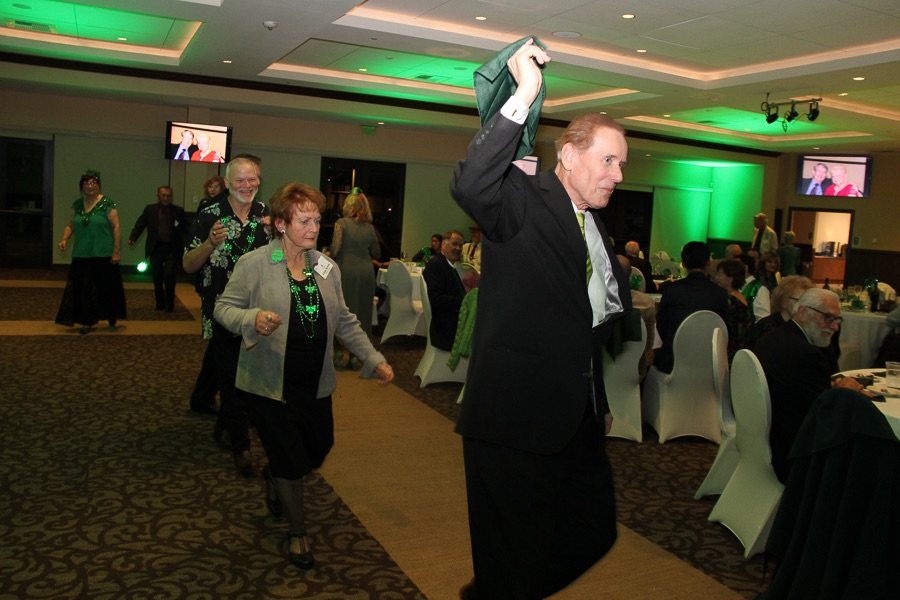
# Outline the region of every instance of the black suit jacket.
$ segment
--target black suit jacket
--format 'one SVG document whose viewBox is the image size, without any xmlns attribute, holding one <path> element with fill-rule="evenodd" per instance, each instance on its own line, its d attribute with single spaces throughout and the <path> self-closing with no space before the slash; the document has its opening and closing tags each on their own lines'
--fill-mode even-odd
<svg viewBox="0 0 900 600">
<path fill-rule="evenodd" d="M 800 193 L 805 196 L 814 178 L 805 178 L 802 179 Z M 834 183 L 831 178 L 825 178 L 821 183 L 822 194 L 824 195 L 826 188 Z"/>
<path fill-rule="evenodd" d="M 168 159 L 175 160 L 177 154 L 181 144 L 169 144 L 169 154 Z M 199 149 L 196 144 L 192 144 L 192 145 L 188 147 L 188 151 L 187 158 L 181 158 L 177 160 L 184 160 L 189 161 L 194 152 Z"/>
<path fill-rule="evenodd" d="M 592 329 L 593 315 L 586 282 L 584 259 L 587 249 L 569 196 L 553 170 L 530 176 L 511 165 L 523 127 L 497 113 L 489 120 L 468 147 L 466 159 L 458 164 L 451 185 L 451 194 L 463 210 L 482 228 L 482 273 L 465 396 L 456 430 L 464 436 L 536 453 L 553 454 L 565 448 L 583 420 L 592 381 L 599 415 L 609 412 L 602 380 L 602 345 L 609 333 L 609 321 Z M 632 307 L 628 281 L 616 258 L 603 225 L 591 212 L 584 225 L 599 230 L 621 295 L 615 295 L 626 312 Z M 612 320 L 623 316 L 623 312 L 612 312 Z"/>
<path fill-rule="evenodd" d="M 652 277 L 652 267 L 647 259 L 636 257 L 629 256 L 628 258 L 632 266 L 638 269 L 644 277 L 645 281 L 645 293 L 657 293 L 657 287 Z"/>
<path fill-rule="evenodd" d="M 465 295 L 465 291 L 458 273 L 450 264 L 443 254 L 437 254 L 426 266 L 422 274 L 428 289 L 428 297 L 431 307 L 432 317 L 429 331 L 432 345 L 442 350 L 451 351 L 455 337 L 458 321 L 460 306 Z"/>
<path fill-rule="evenodd" d="M 160 221 L 159 217 L 161 204 L 157 202 L 146 206 L 144 210 L 137 220 L 129 237 L 129 242 L 136 242 L 146 227 L 147 231 L 147 237 L 145 245 L 145 256 L 149 257 L 157 246 L 160 227 Z M 184 209 L 173 204 L 169 204 L 169 213 L 171 220 L 169 224 L 171 235 L 170 242 L 173 247 L 172 253 L 180 255 L 183 251 L 183 240 L 188 230 L 188 225 Z"/>
<path fill-rule="evenodd" d="M 823 392 L 831 388 L 831 375 L 838 371 L 837 360 L 830 348 L 819 348 L 809 342 L 801 328 L 792 320 L 760 337 L 754 351 L 765 373 L 771 398 L 772 416 L 770 439 L 773 466 L 780 481 L 785 482 L 788 470 L 787 457 L 802 423 L 816 398 Z"/>
<path fill-rule="evenodd" d="M 654 354 L 654 367 L 665 373 L 671 373 L 674 361 L 672 346 L 677 329 L 689 315 L 702 310 L 709 310 L 718 314 L 728 326 L 730 320 L 728 308 L 727 293 L 724 289 L 708 279 L 705 273 L 692 271 L 683 279 L 666 283 L 660 286 L 661 298 L 657 314 L 657 328 L 663 345 Z"/>
</svg>

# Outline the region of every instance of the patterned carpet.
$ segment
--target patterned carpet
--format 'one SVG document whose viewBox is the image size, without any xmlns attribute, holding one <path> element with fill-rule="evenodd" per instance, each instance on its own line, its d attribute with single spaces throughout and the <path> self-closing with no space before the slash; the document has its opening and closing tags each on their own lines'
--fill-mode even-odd
<svg viewBox="0 0 900 600">
<path fill-rule="evenodd" d="M 68 598 L 113 599 L 131 598 L 232 599 L 293 598 L 416 599 L 425 598 L 320 476 L 311 475 L 306 502 L 310 530 L 321 566 L 302 574 L 286 561 L 286 524 L 266 515 L 261 480 L 249 482 L 235 474 L 229 454 L 211 440 L 212 419 L 187 415 L 186 404 L 206 344 L 197 336 L 0 337 L 0 361 L 5 375 L 0 383 L 0 433 L 4 442 L 0 468 L 0 599 Z"/>
<path fill-rule="evenodd" d="M 54 321 L 63 295 L 63 288 L 33 287 L 0 287 L 0 320 L 13 320 Z M 154 290 L 150 289 L 137 289 L 125 288 L 128 321 L 191 321 L 195 319 L 176 296 L 173 312 L 158 311 L 154 310 L 155 304 Z"/>
<path fill-rule="evenodd" d="M 320 475 L 310 476 L 307 501 L 310 527 L 322 566 L 301 574 L 286 562 L 285 524 L 268 517 L 262 504 L 262 484 L 237 477 L 228 454 L 211 441 L 212 418 L 191 416 L 185 407 L 205 345 L 199 336 L 0 337 L 0 429 L 5 443 L 0 462 L 0 598 L 371 598 L 400 599 L 424 597 Z M 646 429 L 643 444 L 614 439 L 607 444 L 615 475 L 619 522 L 750 599 L 763 590 L 763 557 L 744 560 L 740 544 L 726 528 L 706 520 L 716 498 L 694 501 L 693 496 L 716 454 L 716 445 L 690 437 L 659 445 L 652 430 Z M 382 347 L 397 372 L 396 385 L 452 421 L 457 419 L 460 384 L 434 384 L 422 390 L 413 374 L 425 346 L 421 339 L 394 339 Z M 0 319 L 27 319 L 38 310 L 52 321 L 61 291 L 0 287 Z M 154 313 L 152 290 L 127 290 L 130 320 L 193 318 L 179 302 L 174 313 Z M 161 376 L 157 357 L 170 357 Z"/>
</svg>

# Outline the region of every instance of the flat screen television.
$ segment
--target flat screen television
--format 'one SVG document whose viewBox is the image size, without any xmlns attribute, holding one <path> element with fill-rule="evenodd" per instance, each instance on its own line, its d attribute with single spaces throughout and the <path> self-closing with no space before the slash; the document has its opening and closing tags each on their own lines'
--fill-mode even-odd
<svg viewBox="0 0 900 600">
<path fill-rule="evenodd" d="M 168 121 L 166 131 L 165 158 L 171 160 L 220 163 L 228 162 L 231 158 L 232 128 L 228 126 L 211 125 L 186 122 Z"/>
<path fill-rule="evenodd" d="M 868 197 L 870 193 L 872 170 L 872 157 L 866 156 L 806 155 L 801 155 L 799 159 L 796 187 L 796 194 L 807 196 L 835 196 Z"/>
</svg>

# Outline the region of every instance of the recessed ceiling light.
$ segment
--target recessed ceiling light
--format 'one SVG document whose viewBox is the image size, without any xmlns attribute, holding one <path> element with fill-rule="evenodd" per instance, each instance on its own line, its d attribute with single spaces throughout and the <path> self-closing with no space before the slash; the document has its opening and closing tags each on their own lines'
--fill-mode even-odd
<svg viewBox="0 0 900 600">
<path fill-rule="evenodd" d="M 127 41 L 127 38 L 125 37 L 117 37 L 117 40 L 120 41 Z"/>
<path fill-rule="evenodd" d="M 751 130 L 752 129 L 748 128 L 743 129 L 748 132 L 751 131 Z"/>
<path fill-rule="evenodd" d="M 635 17 L 635 15 L 630 13 L 625 13 L 627 14 L 623 14 L 622 17 L 624 19 L 634 19 Z"/>
<path fill-rule="evenodd" d="M 815 146 L 811 148 L 814 150 L 818 150 L 821 148 L 819 147 Z"/>
<path fill-rule="evenodd" d="M 671 114 L 663 114 L 663 117 L 668 118 L 672 117 L 671 116 Z"/>
<path fill-rule="evenodd" d="M 844 92 L 837 95 L 840 97 L 844 97 L 850 95 L 846 92 Z"/>
<path fill-rule="evenodd" d="M 649 52 L 645 49 L 637 49 L 636 52 L 639 53 L 646 53 Z"/>
<path fill-rule="evenodd" d="M 867 78 L 860 76 L 856 76 L 858 77 L 853 77 L 853 80 L 856 81 L 863 81 Z"/>
<path fill-rule="evenodd" d="M 555 31 L 552 35 L 559 38 L 577 38 L 582 37 L 580 33 L 572 31 Z"/>
<path fill-rule="evenodd" d="M 652 155 L 651 153 L 647 153 L 646 152 L 645 157 L 651 157 Z"/>
<path fill-rule="evenodd" d="M 367 72 L 367 68 L 359 68 L 358 71 L 361 72 Z"/>
<path fill-rule="evenodd" d="M 231 60 L 223 60 L 222 62 L 225 64 L 232 64 L 233 61 Z"/>
<path fill-rule="evenodd" d="M 605 111 L 600 111 L 599 115 L 600 114 L 604 115 L 609 114 Z"/>
<path fill-rule="evenodd" d="M 488 17 L 484 16 L 477 16 L 476 15 L 475 20 L 484 21 L 486 21 Z"/>
<path fill-rule="evenodd" d="M 375 124 L 379 125 L 383 125 L 386 123 L 382 121 L 379 121 Z"/>
</svg>

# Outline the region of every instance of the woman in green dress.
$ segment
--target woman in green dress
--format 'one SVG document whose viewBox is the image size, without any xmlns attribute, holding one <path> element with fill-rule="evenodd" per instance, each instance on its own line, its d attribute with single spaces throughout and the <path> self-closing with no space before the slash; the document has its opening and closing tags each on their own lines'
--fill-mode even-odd
<svg viewBox="0 0 900 600">
<path fill-rule="evenodd" d="M 82 196 L 73 202 L 71 215 L 57 248 L 64 253 L 67 248 L 69 239 L 74 235 L 74 240 L 71 265 L 63 297 L 55 323 L 72 327 L 77 323 L 83 325 L 78 333 L 85 334 L 101 320 L 107 320 L 110 327 L 114 327 L 119 319 L 126 319 L 126 301 L 119 267 L 121 232 L 115 203 L 101 192 L 100 172 L 89 170 L 79 179 Z"/>
</svg>

